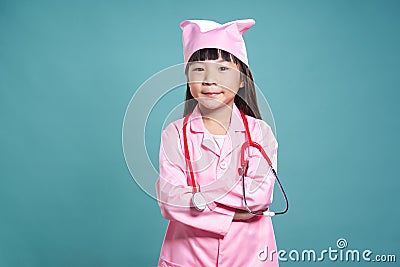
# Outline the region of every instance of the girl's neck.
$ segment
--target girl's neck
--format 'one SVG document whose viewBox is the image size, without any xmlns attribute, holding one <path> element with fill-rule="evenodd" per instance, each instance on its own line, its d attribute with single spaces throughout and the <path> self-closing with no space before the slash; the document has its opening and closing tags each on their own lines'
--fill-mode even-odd
<svg viewBox="0 0 400 267">
<path fill-rule="evenodd" d="M 225 106 L 215 109 L 207 109 L 207 108 L 203 106 L 199 106 L 200 111 L 202 115 L 203 123 L 205 127 L 208 131 L 209 133 L 217 135 L 225 135 L 230 125 L 232 111 L 232 107 L 227 106 L 223 105 Z"/>
</svg>

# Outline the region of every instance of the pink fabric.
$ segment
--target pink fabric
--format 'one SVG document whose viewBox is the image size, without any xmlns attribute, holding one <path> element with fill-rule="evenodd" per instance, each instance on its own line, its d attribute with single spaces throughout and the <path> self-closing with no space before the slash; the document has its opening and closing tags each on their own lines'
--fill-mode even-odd
<svg viewBox="0 0 400 267">
<path fill-rule="evenodd" d="M 222 25 L 216 22 L 207 20 L 185 20 L 180 23 L 180 26 L 182 30 L 182 36 L 184 55 L 184 62 L 187 63 L 191 55 L 196 51 L 203 48 L 218 48 L 227 51 L 234 55 L 245 64 L 248 65 L 248 61 L 245 43 L 242 36 L 244 32 L 254 25 L 255 21 L 252 19 L 246 19 L 244 20 L 238 20 L 226 23 Z"/>
<path fill-rule="evenodd" d="M 188 131 L 188 144 L 196 180 L 199 184 L 202 193 L 208 202 L 206 209 L 200 212 L 191 206 L 192 188 L 188 185 L 190 178 L 187 172 L 183 151 L 182 119 L 176 121 L 167 126 L 162 135 L 160 150 L 160 175 L 156 183 L 158 201 L 163 217 L 169 220 L 168 226 L 160 254 L 159 266 L 181 267 L 206 266 L 232 267 L 239 266 L 278 266 L 277 253 L 272 251 L 277 251 L 271 218 L 267 217 L 255 217 L 247 221 L 232 221 L 236 208 L 244 209 L 241 178 L 239 174 L 239 161 L 240 148 L 245 140 L 245 131 L 238 108 L 234 106 L 231 119 L 231 123 L 221 150 L 219 149 L 212 136 L 204 127 L 198 107 L 196 107 L 189 120 Z M 260 154 L 256 149 L 249 149 L 249 168 L 245 179 L 247 201 L 251 209 L 258 210 L 267 208 L 271 203 L 275 178 Z M 277 142 L 270 127 L 263 121 L 247 116 L 252 139 L 262 145 L 277 169 Z M 268 247 L 268 259 L 261 261 L 259 257 L 259 252 Z M 265 254 L 260 256 L 265 259 Z"/>
</svg>

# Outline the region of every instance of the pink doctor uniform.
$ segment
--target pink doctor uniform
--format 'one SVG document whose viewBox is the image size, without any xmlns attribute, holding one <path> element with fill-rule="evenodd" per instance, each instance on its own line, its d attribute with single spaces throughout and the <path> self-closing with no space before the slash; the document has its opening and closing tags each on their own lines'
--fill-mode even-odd
<svg viewBox="0 0 400 267">
<path fill-rule="evenodd" d="M 278 258 L 275 238 L 271 218 L 262 216 L 256 216 L 248 220 L 242 221 L 233 220 L 235 209 L 246 210 L 243 201 L 242 184 L 240 172 L 240 149 L 245 140 L 245 128 L 241 119 L 239 110 L 234 104 L 232 112 L 231 122 L 221 149 L 204 126 L 198 105 L 190 116 L 187 128 L 188 145 L 195 178 L 203 195 L 208 202 L 205 210 L 199 211 L 194 208 L 191 201 L 192 193 L 191 183 L 184 156 L 183 129 L 183 118 L 168 125 L 162 133 L 160 149 L 160 174 L 156 183 L 158 202 L 162 214 L 169 222 L 161 249 L 158 266 L 179 267 L 215 266 L 222 267 L 236 267 L 278 266 Z M 248 153 L 249 165 L 245 178 L 246 197 L 249 207 L 253 210 L 265 210 L 271 204 L 275 178 L 257 149 L 250 148 Z M 273 162 L 273 168 L 277 168 L 277 151 L 278 145 L 270 126 L 263 121 L 247 116 L 252 140 L 261 144 Z"/>
</svg>

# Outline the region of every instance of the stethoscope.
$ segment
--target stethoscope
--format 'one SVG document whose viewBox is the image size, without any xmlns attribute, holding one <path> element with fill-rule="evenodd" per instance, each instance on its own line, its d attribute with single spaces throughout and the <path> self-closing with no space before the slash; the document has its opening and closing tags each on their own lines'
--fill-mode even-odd
<svg viewBox="0 0 400 267">
<path fill-rule="evenodd" d="M 246 210 L 250 213 L 254 215 L 261 216 L 267 216 L 271 217 L 277 215 L 281 215 L 287 212 L 289 207 L 288 199 L 275 170 L 274 169 L 271 161 L 261 145 L 256 142 L 252 141 L 251 138 L 248 123 L 246 116 L 243 111 L 239 110 L 245 127 L 246 135 L 246 140 L 243 144 L 241 148 L 240 158 L 241 168 L 242 183 L 243 193 L 243 199 Z M 261 211 L 255 212 L 251 210 L 248 206 L 246 198 L 245 185 L 244 179 L 246 172 L 248 168 L 249 160 L 245 158 L 245 152 L 249 147 L 253 147 L 257 149 L 262 155 L 267 162 L 269 166 L 275 177 L 281 192 L 285 200 L 286 206 L 284 210 L 279 212 L 267 211 Z M 207 203 L 205 199 L 200 190 L 199 186 L 195 180 L 188 147 L 187 137 L 187 133 L 186 128 L 190 114 L 187 114 L 184 119 L 183 124 L 184 152 L 187 166 L 189 167 L 189 171 L 191 180 L 192 188 L 192 203 L 195 208 L 199 211 L 203 211 L 205 208 Z"/>
</svg>

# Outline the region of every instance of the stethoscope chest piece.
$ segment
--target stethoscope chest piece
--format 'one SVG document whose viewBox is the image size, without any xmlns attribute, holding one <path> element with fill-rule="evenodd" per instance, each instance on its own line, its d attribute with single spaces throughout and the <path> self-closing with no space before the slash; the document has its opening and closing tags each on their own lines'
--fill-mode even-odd
<svg viewBox="0 0 400 267">
<path fill-rule="evenodd" d="M 203 211 L 205 209 L 206 205 L 206 201 L 203 195 L 199 192 L 195 192 L 192 196 L 192 202 L 195 208 L 199 211 Z"/>
</svg>

